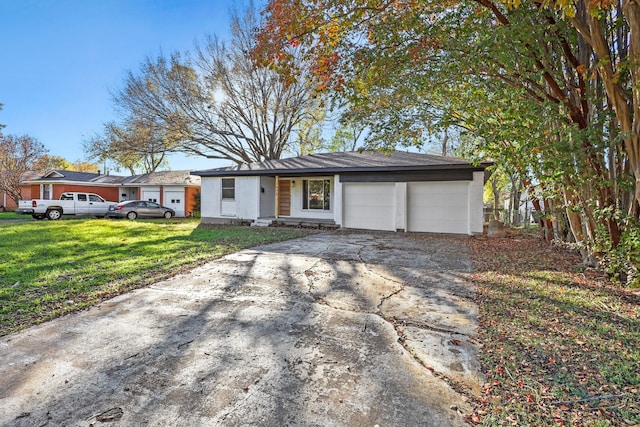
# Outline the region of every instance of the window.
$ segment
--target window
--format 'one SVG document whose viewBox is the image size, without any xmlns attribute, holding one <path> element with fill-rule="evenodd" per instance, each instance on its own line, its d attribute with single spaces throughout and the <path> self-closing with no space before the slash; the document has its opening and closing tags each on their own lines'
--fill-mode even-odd
<svg viewBox="0 0 640 427">
<path fill-rule="evenodd" d="M 42 199 L 46 200 L 50 200 L 52 196 L 52 185 L 50 184 L 43 184 L 41 190 L 42 195 Z"/>
<path fill-rule="evenodd" d="M 323 180 L 303 180 L 303 209 L 320 210 L 330 210 L 330 186 L 331 188 L 330 180 L 327 179 Z"/>
<path fill-rule="evenodd" d="M 77 200 L 80 201 L 86 202 L 87 200 L 87 195 L 85 194 L 77 194 Z"/>
<path fill-rule="evenodd" d="M 222 181 L 222 198 L 225 199 L 235 199 L 235 178 L 223 178 Z"/>
<path fill-rule="evenodd" d="M 104 199 L 96 195 L 92 194 L 90 194 L 89 197 L 89 201 L 92 202 L 104 202 Z"/>
<path fill-rule="evenodd" d="M 60 200 L 73 200 L 73 194 L 65 193 L 63 193 L 60 198 Z"/>
</svg>

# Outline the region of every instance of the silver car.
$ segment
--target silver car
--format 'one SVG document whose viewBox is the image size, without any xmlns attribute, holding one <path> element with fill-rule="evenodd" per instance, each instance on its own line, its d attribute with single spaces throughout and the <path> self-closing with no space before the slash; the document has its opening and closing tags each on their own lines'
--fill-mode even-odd
<svg viewBox="0 0 640 427">
<path fill-rule="evenodd" d="M 139 218 L 164 218 L 168 219 L 174 217 L 176 212 L 169 208 L 154 202 L 139 200 L 133 200 L 129 201 L 124 201 L 110 206 L 107 213 L 107 217 L 116 218 L 126 218 L 132 220 Z"/>
</svg>

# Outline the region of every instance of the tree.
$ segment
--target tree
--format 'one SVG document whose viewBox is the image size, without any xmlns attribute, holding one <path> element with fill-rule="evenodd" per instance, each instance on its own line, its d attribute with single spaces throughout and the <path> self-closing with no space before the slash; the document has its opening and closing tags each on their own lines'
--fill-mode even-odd
<svg viewBox="0 0 640 427">
<path fill-rule="evenodd" d="M 32 170 L 43 174 L 52 170 L 64 170 L 82 172 L 94 172 L 99 170 L 99 166 L 92 163 L 79 160 L 74 162 L 70 162 L 64 158 L 59 156 L 53 156 L 46 154 L 44 154 L 35 161 L 32 166 Z"/>
<path fill-rule="evenodd" d="M 325 121 L 326 111 L 323 105 L 319 105 L 314 110 L 309 110 L 305 117 L 302 117 L 298 124 L 293 128 L 287 150 L 298 156 L 311 154 L 321 149 L 326 145 L 323 136 L 323 128 L 320 124 Z"/>
<path fill-rule="evenodd" d="M 39 142 L 34 138 L 27 135 L 18 136 L 9 134 L 0 138 L 0 189 L 8 194 L 16 203 L 21 199 L 20 186 L 24 174 L 32 168 L 37 159 L 44 155 L 47 151 L 42 143 Z"/>
<path fill-rule="evenodd" d="M 327 148 L 331 151 L 337 152 L 338 151 L 354 151 L 358 148 L 358 144 L 365 129 L 353 121 L 348 120 L 338 126 Z"/>
<path fill-rule="evenodd" d="M 250 55 L 255 43 L 255 32 L 261 24 L 254 10 L 248 9 L 241 18 L 236 13 L 232 18 L 230 43 L 224 43 L 213 37 L 208 38 L 206 43 L 198 48 L 195 59 L 175 53 L 167 57 L 163 56 L 145 61 L 139 74 L 128 72 L 123 88 L 114 95 L 115 104 L 130 116 L 156 123 L 164 129 L 173 142 L 166 146 L 167 150 L 232 161 L 239 164 L 279 158 L 291 143 L 293 131 L 302 127 L 309 128 L 313 115 L 322 103 L 316 92 L 310 73 L 306 72 L 303 62 L 292 62 L 294 79 L 286 79 L 267 67 L 259 65 Z"/>
<path fill-rule="evenodd" d="M 624 149 L 629 163 L 629 167 L 635 178 L 635 210 L 640 202 L 640 67 L 637 62 L 640 55 L 640 4 L 628 0 L 595 2 L 583 0 L 569 2 L 565 0 L 554 5 L 564 12 L 565 17 L 579 33 L 582 41 L 588 45 L 594 56 L 594 66 L 603 84 L 621 136 L 624 140 Z M 580 71 L 586 74 L 587 68 Z"/>
<path fill-rule="evenodd" d="M 1 130 L 6 126 L 0 123 L 0 138 L 4 137 L 3 136 Z M 1 103 L 0 103 L 0 110 L 1 112 L 3 108 L 3 104 Z"/>
<path fill-rule="evenodd" d="M 489 156 L 523 181 L 523 188 L 532 188 L 532 183 L 538 183 L 539 204 L 548 214 L 567 216 L 574 239 L 591 253 L 612 254 L 627 234 L 619 218 L 629 215 L 632 225 L 638 218 L 639 183 L 636 165 L 640 114 L 634 110 L 640 107 L 640 74 L 635 54 L 640 48 L 640 16 L 633 2 L 558 2 L 552 3 L 480 0 L 468 2 L 373 2 L 362 0 L 270 0 L 266 10 L 267 21 L 254 54 L 285 74 L 291 57 L 288 52 L 292 43 L 312 62 L 318 79 L 350 108 L 348 113 L 368 123 L 369 139 L 383 145 L 389 141 L 421 146 L 425 136 L 455 125 L 471 143 L 473 156 Z"/>
<path fill-rule="evenodd" d="M 133 176 L 139 169 L 146 173 L 150 173 L 167 164 L 166 154 L 172 144 L 164 128 L 157 123 L 146 119 L 137 119 L 133 117 L 127 117 L 121 125 L 114 122 L 105 123 L 102 134 L 97 134 L 84 142 L 84 149 L 87 156 L 100 162 L 112 159 L 117 165 L 126 168 Z"/>
</svg>

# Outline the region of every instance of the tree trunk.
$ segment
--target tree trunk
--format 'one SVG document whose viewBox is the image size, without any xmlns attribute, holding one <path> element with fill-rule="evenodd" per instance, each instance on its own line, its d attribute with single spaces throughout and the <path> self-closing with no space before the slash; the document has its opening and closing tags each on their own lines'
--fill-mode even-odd
<svg viewBox="0 0 640 427">
<path fill-rule="evenodd" d="M 553 226 L 551 220 L 547 216 L 542 208 L 540 201 L 535 195 L 534 187 L 529 181 L 525 180 L 523 182 L 523 186 L 528 189 L 533 207 L 538 212 L 539 218 L 538 222 L 540 227 L 543 240 L 549 242 L 553 234 Z"/>
<path fill-rule="evenodd" d="M 494 219 L 498 221 L 500 220 L 499 215 L 499 205 L 500 199 L 499 190 L 495 179 L 491 180 L 491 184 L 493 195 L 494 202 L 493 203 L 493 215 Z"/>
<path fill-rule="evenodd" d="M 512 224 L 517 227 L 521 225 L 520 214 L 521 193 L 522 183 L 518 178 L 517 174 L 511 174 L 512 194 Z"/>
<path fill-rule="evenodd" d="M 447 130 L 445 128 L 442 144 L 442 156 L 446 157 L 447 155 L 447 145 L 449 138 Z"/>
</svg>

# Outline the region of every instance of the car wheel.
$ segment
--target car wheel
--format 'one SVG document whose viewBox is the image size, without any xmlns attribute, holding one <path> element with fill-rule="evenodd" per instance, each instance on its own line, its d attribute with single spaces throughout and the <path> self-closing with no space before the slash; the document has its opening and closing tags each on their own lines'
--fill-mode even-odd
<svg viewBox="0 0 640 427">
<path fill-rule="evenodd" d="M 172 213 L 170 211 L 166 211 L 164 214 L 164 218 L 166 219 L 170 219 L 172 217 Z"/>
<path fill-rule="evenodd" d="M 129 220 L 135 220 L 137 217 L 137 213 L 133 211 L 129 212 L 128 212 L 126 216 Z"/>
<path fill-rule="evenodd" d="M 60 219 L 62 215 L 62 211 L 58 209 L 52 209 L 47 211 L 46 215 L 49 220 L 58 220 Z"/>
</svg>

